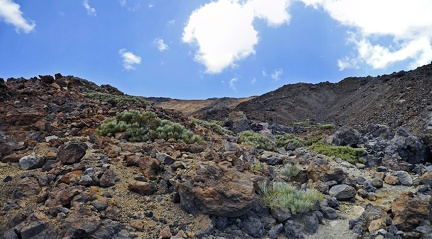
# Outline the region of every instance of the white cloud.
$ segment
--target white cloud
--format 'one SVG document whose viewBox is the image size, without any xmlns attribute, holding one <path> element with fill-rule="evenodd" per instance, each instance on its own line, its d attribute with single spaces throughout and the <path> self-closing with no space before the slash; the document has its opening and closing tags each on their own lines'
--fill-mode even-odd
<svg viewBox="0 0 432 239">
<path fill-rule="evenodd" d="M 232 78 L 229 83 L 231 90 L 232 88 L 235 92 L 236 90 L 236 86 L 235 85 L 238 80 L 237 78 Z"/>
<path fill-rule="evenodd" d="M 349 34 L 347 42 L 355 47 L 357 53 L 353 56 L 348 56 L 338 61 L 340 69 L 351 67 L 357 67 L 361 64 L 366 64 L 376 68 L 385 68 L 393 63 L 408 60 L 410 61 L 410 68 L 429 63 L 432 59 L 432 19 L 431 15 L 432 1 L 428 0 L 413 0 L 409 1 L 399 0 L 327 0 L 302 0 L 306 5 L 324 9 L 331 17 L 346 26 L 351 28 L 355 31 Z M 383 44 L 379 44 L 380 40 L 391 37 L 392 43 Z"/>
<path fill-rule="evenodd" d="M 164 52 L 162 51 L 168 50 L 169 46 L 165 43 L 164 44 L 164 40 L 160 38 L 156 38 L 154 41 L 154 42 L 156 45 L 159 51 Z"/>
<path fill-rule="evenodd" d="M 256 80 L 255 76 L 253 79 L 252 77 L 251 84 L 255 84 L 257 80 Z"/>
<path fill-rule="evenodd" d="M 268 25 L 275 27 L 288 22 L 290 18 L 287 9 L 291 0 L 248 0 L 244 1 L 236 0 L 219 0 L 207 4 L 194 11 L 191 15 L 183 33 L 182 40 L 184 42 L 197 47 L 194 58 L 198 62 L 205 66 L 207 73 L 214 74 L 219 73 L 228 67 L 235 67 L 236 63 L 252 54 L 255 54 L 255 47 L 258 43 L 259 39 L 258 34 L 253 25 L 254 19 L 259 18 L 267 21 Z"/>
<path fill-rule="evenodd" d="M 279 81 L 283 73 L 283 70 L 281 69 L 275 69 L 273 73 L 271 74 L 271 78 L 275 80 L 275 81 Z"/>
<path fill-rule="evenodd" d="M 119 0 L 120 5 L 123 7 L 126 5 L 127 1 L 128 0 Z"/>
<path fill-rule="evenodd" d="M 88 0 L 84 0 L 83 3 L 83 5 L 87 11 L 87 14 L 91 16 L 96 16 L 96 12 L 95 8 L 93 8 L 89 5 L 89 1 Z"/>
<path fill-rule="evenodd" d="M 267 77 L 267 72 L 264 70 L 262 70 L 262 75 L 263 77 Z"/>
<path fill-rule="evenodd" d="M 123 67 L 127 70 L 133 70 L 135 69 L 135 65 L 137 65 L 141 63 L 141 57 L 137 56 L 131 52 L 126 50 L 127 49 L 123 48 L 119 50 L 119 53 L 122 59 Z"/>
<path fill-rule="evenodd" d="M 156 5 L 150 3 L 149 5 L 148 3 L 148 8 L 152 8 Z"/>
<path fill-rule="evenodd" d="M 176 21 L 177 20 L 173 19 L 169 21 L 168 20 L 168 25 L 174 25 Z"/>
<path fill-rule="evenodd" d="M 33 31 L 36 25 L 34 21 L 24 19 L 23 14 L 20 9 L 20 5 L 15 3 L 13 0 L 0 0 L 0 19 L 3 19 L 5 22 L 14 26 L 15 26 L 16 33 L 17 32 L 23 31 L 25 33 L 29 33 L 29 32 Z"/>
</svg>

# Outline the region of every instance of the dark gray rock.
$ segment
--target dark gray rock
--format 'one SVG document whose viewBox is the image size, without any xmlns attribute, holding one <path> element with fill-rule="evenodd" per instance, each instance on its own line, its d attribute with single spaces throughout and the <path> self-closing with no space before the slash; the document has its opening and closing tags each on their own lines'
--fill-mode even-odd
<svg viewBox="0 0 432 239">
<path fill-rule="evenodd" d="M 373 187 L 378 188 L 378 189 L 383 187 L 383 180 L 379 178 L 375 178 L 371 180 L 371 183 Z"/>
<path fill-rule="evenodd" d="M 291 217 L 291 213 L 289 209 L 276 207 L 270 211 L 273 217 L 278 221 L 276 222 L 283 222 L 287 220 Z"/>
<path fill-rule="evenodd" d="M 285 222 L 284 227 L 285 233 L 287 237 L 287 238 L 294 239 L 305 239 L 305 235 L 302 229 L 302 226 L 297 224 L 292 221 L 289 220 Z"/>
<path fill-rule="evenodd" d="M 47 224 L 42 222 L 36 221 L 35 222 L 31 222 L 31 223 L 25 226 L 20 230 L 20 234 L 21 238 L 25 239 L 28 238 L 34 238 L 44 230 L 47 228 Z"/>
<path fill-rule="evenodd" d="M 261 237 L 262 235 L 262 227 L 263 227 L 261 222 L 258 218 L 254 217 L 249 217 L 242 221 L 243 223 L 243 231 L 248 234 L 254 237 Z"/>
<path fill-rule="evenodd" d="M 340 128 L 333 136 L 332 144 L 339 146 L 346 146 L 357 147 L 357 144 L 359 144 L 360 138 L 360 133 L 356 130 L 348 126 L 343 126 L 345 127 Z"/>
<path fill-rule="evenodd" d="M 271 227 L 271 228 L 268 233 L 268 236 L 272 239 L 277 239 L 279 235 L 282 231 L 284 227 L 282 223 L 278 223 L 280 224 L 277 224 Z"/>
<path fill-rule="evenodd" d="M 304 230 L 308 233 L 313 234 L 317 232 L 319 227 L 319 219 L 316 213 L 314 212 L 308 212 L 300 215 L 300 218 L 302 223 L 304 227 Z"/>
<path fill-rule="evenodd" d="M 336 185 L 330 188 L 329 193 L 330 196 L 335 197 L 336 197 L 336 199 L 343 201 L 347 200 L 351 200 L 356 194 L 356 190 L 352 187 L 348 185 L 344 184 L 338 184 L 340 185 Z"/>
<path fill-rule="evenodd" d="M 102 187 L 110 187 L 114 185 L 115 185 L 116 179 L 116 175 L 113 170 L 109 169 L 102 174 L 102 175 L 99 181 L 99 185 Z"/>
<path fill-rule="evenodd" d="M 156 157 L 162 164 L 169 165 L 173 164 L 175 160 L 169 155 L 165 153 L 156 153 Z"/>
<path fill-rule="evenodd" d="M 216 217 L 214 221 L 215 225 L 216 228 L 221 231 L 225 230 L 229 225 L 229 221 L 227 217 Z"/>
<path fill-rule="evenodd" d="M 80 161 L 84 156 L 86 154 L 87 146 L 85 143 L 73 143 L 66 146 L 61 146 L 57 155 L 57 159 L 58 159 L 64 164 L 72 164 L 80 162 Z"/>
<path fill-rule="evenodd" d="M 330 207 L 321 207 L 321 208 L 320 212 L 321 211 L 324 217 L 324 218 L 332 220 L 337 219 L 338 217 L 336 210 Z"/>
<path fill-rule="evenodd" d="M 389 145 L 385 150 L 386 154 L 390 156 L 395 154 L 401 157 L 405 161 L 411 164 L 417 164 L 424 163 L 428 160 L 429 156 L 429 152 L 427 148 L 421 141 L 421 140 L 406 129 L 401 126 L 394 137 L 391 141 Z"/>
<path fill-rule="evenodd" d="M 6 239 L 18 239 L 20 238 L 17 233 L 17 231 L 13 228 L 12 228 L 8 230 L 3 234 L 3 238 Z"/>
<path fill-rule="evenodd" d="M 398 177 L 400 183 L 405 186 L 412 186 L 413 184 L 413 180 L 411 176 L 408 172 L 402 171 L 398 171 L 393 173 L 394 176 Z"/>
</svg>

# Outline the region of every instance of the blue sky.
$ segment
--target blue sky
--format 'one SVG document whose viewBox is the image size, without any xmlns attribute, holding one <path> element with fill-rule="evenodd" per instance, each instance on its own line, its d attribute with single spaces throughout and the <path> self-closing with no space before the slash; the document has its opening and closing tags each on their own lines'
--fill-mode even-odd
<svg viewBox="0 0 432 239">
<path fill-rule="evenodd" d="M 244 97 L 263 94 L 287 84 L 301 82 L 317 83 L 324 81 L 337 82 L 348 76 L 378 75 L 401 70 L 408 70 L 432 62 L 432 1 L 428 0 L 216 0 L 49 0 L 28 1 L 20 0 L 0 0 L 0 78 L 21 77 L 28 78 L 39 75 L 59 73 L 81 77 L 99 84 L 110 84 L 131 95 L 168 97 L 183 99 L 204 99 L 214 97 Z"/>
</svg>

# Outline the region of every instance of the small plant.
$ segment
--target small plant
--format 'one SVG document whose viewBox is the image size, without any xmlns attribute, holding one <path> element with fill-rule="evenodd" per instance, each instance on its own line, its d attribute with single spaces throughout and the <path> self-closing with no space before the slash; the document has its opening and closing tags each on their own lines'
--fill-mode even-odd
<svg viewBox="0 0 432 239">
<path fill-rule="evenodd" d="M 255 172 L 261 171 L 263 169 L 263 165 L 262 164 L 259 160 L 255 159 L 250 165 L 250 169 Z"/>
<path fill-rule="evenodd" d="M 335 125 L 333 124 L 319 124 L 318 127 L 320 130 L 324 130 L 333 129 L 335 128 Z"/>
<path fill-rule="evenodd" d="M 280 173 L 285 176 L 289 177 L 289 178 L 297 176 L 301 171 L 301 169 L 294 165 L 286 164 L 281 169 Z"/>
<path fill-rule="evenodd" d="M 191 118 L 191 120 L 192 122 L 202 126 L 213 131 L 214 132 L 220 135 L 223 135 L 224 133 L 223 129 L 218 123 L 205 121 L 206 120 L 202 120 L 195 118 Z"/>
<path fill-rule="evenodd" d="M 249 145 L 253 146 L 257 148 L 268 150 L 275 150 L 275 143 L 261 134 L 250 131 L 244 131 L 239 134 L 238 138 L 240 143 L 244 145 Z"/>
<path fill-rule="evenodd" d="M 152 141 L 156 139 L 162 139 L 167 140 L 172 139 L 190 144 L 197 142 L 202 144 L 205 143 L 200 137 L 195 135 L 190 131 L 186 129 L 183 125 L 166 120 L 162 120 L 153 112 L 142 112 L 134 110 L 127 110 L 116 114 L 115 118 L 105 120 L 96 131 L 96 135 L 104 136 L 120 132 L 124 132 L 128 137 L 128 141 L 137 142 L 148 141 Z"/>
<path fill-rule="evenodd" d="M 283 147 L 285 148 L 287 145 L 292 144 L 296 146 L 297 147 L 302 147 L 306 145 L 306 141 L 300 138 L 296 137 L 292 134 L 282 134 L 284 135 L 280 135 L 276 136 L 276 145 L 278 148 Z"/>
<path fill-rule="evenodd" d="M 322 141 L 319 141 L 308 147 L 312 150 L 318 153 L 326 155 L 330 157 L 333 157 L 340 158 L 348 162 L 353 164 L 358 163 L 365 163 L 365 161 L 361 156 L 366 153 L 366 150 L 362 148 L 354 148 L 347 146 L 336 146 L 326 143 Z"/>
<path fill-rule="evenodd" d="M 284 183 L 276 183 L 273 187 L 269 185 L 265 182 L 261 182 L 259 185 L 263 197 L 264 203 L 272 209 L 277 208 L 289 209 L 293 214 L 297 214 L 302 213 L 316 209 L 317 202 L 324 199 L 324 195 L 315 189 L 302 190 L 298 190 L 294 187 Z"/>
</svg>

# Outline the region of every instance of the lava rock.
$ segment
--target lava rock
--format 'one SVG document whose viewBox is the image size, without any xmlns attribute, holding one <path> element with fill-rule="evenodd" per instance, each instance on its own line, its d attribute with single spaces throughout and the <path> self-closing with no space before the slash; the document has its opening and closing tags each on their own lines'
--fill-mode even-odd
<svg viewBox="0 0 432 239">
<path fill-rule="evenodd" d="M 72 164 L 80 162 L 80 161 L 84 156 L 86 154 L 87 146 L 85 143 L 73 143 L 66 146 L 61 146 L 57 155 L 57 158 L 64 164 Z"/>
<path fill-rule="evenodd" d="M 338 184 L 340 185 L 336 185 L 330 188 L 329 193 L 329 195 L 341 201 L 350 200 L 356 195 L 356 190 L 352 187 L 348 185 L 344 184 Z"/>
</svg>

